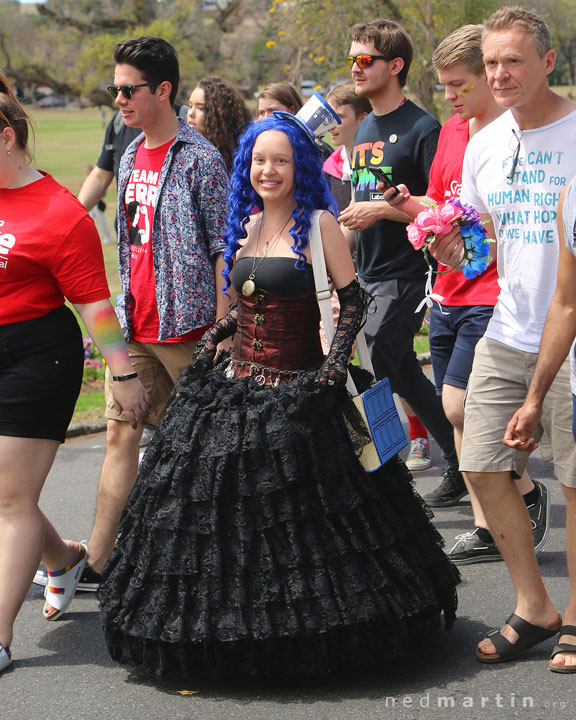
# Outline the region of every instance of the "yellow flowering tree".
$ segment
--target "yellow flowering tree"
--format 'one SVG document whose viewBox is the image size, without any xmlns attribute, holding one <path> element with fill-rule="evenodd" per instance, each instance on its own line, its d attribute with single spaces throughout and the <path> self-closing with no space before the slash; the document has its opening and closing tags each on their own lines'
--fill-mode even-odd
<svg viewBox="0 0 576 720">
<path fill-rule="evenodd" d="M 287 79 L 297 85 L 304 77 L 312 77 L 324 85 L 337 80 L 349 79 L 349 70 L 346 60 L 349 50 L 351 29 L 356 23 L 386 17 L 402 24 L 410 34 L 415 44 L 415 58 L 408 79 L 409 90 L 423 106 L 435 113 L 434 86 L 436 79 L 431 62 L 432 53 L 439 41 L 453 30 L 466 23 L 480 22 L 496 8 L 497 0 L 407 0 L 399 5 L 393 1 L 357 0 L 353 4 L 346 0 L 271 0 L 269 11 L 272 18 L 271 31 L 275 33 L 274 42 L 268 49 L 282 65 Z"/>
</svg>

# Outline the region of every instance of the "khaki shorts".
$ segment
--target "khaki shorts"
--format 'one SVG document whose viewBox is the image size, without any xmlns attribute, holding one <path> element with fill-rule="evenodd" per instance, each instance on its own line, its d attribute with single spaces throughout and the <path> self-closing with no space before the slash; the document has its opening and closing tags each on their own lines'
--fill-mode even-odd
<svg viewBox="0 0 576 720">
<path fill-rule="evenodd" d="M 460 466 L 461 471 L 484 472 L 512 471 L 521 476 L 526 466 L 530 453 L 509 448 L 502 441 L 507 424 L 516 410 L 523 404 L 539 355 L 519 350 L 484 336 L 476 346 L 474 361 L 466 393 L 464 426 Z M 546 431 L 551 441 L 552 454 L 557 478 L 567 487 L 576 487 L 576 444 L 571 430 L 572 413 L 569 358 L 561 368 L 544 401 L 542 420 L 534 434 L 537 440 Z"/>
<path fill-rule="evenodd" d="M 133 366 L 151 399 L 151 407 L 145 423 L 156 426 L 163 415 L 168 398 L 173 387 L 182 372 L 191 362 L 197 343 L 196 341 L 169 343 L 145 343 L 129 341 L 127 347 Z M 124 414 L 118 415 L 114 407 L 112 392 L 113 381 L 108 367 L 106 370 L 105 391 L 106 406 L 105 417 L 126 421 Z"/>
</svg>

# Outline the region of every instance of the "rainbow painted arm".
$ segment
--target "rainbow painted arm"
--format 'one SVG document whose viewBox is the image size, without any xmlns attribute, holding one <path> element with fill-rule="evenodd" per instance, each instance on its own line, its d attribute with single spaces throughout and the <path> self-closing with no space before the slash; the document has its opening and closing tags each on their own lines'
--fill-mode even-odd
<svg viewBox="0 0 576 720">
<path fill-rule="evenodd" d="M 99 349 L 113 376 L 131 375 L 134 371 L 116 314 L 109 300 L 101 300 L 93 303 L 73 305 L 81 317 L 88 332 Z M 124 382 L 114 382 L 113 389 L 113 394 L 118 414 L 124 412 L 129 422 L 135 427 L 136 423 L 144 420 L 150 406 L 149 396 L 139 379 L 136 377 Z"/>
<path fill-rule="evenodd" d="M 132 365 L 116 314 L 109 300 L 104 300 L 85 304 L 74 304 L 82 319 L 88 332 L 99 349 L 113 375 L 123 375 L 134 371 Z"/>
</svg>

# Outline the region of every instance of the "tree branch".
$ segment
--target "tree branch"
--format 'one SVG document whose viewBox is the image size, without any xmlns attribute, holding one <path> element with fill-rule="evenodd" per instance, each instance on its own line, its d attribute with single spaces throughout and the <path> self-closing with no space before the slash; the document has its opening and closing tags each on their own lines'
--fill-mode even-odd
<svg viewBox="0 0 576 720">
<path fill-rule="evenodd" d="M 77 29 L 84 33 L 91 34 L 96 34 L 105 30 L 122 31 L 130 29 L 133 25 L 131 21 L 127 19 L 101 17 L 88 23 L 73 17 L 62 14 L 55 11 L 43 4 L 39 4 L 37 7 L 38 14 L 60 26 L 69 26 Z"/>
</svg>

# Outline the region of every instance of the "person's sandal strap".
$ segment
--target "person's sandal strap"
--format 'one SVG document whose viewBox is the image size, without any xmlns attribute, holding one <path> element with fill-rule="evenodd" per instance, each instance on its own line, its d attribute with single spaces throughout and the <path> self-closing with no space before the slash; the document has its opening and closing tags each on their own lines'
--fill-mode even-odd
<svg viewBox="0 0 576 720">
<path fill-rule="evenodd" d="M 79 552 L 73 564 L 66 567 L 58 571 L 48 571 L 47 584 L 45 588 L 44 594 L 46 601 L 43 612 L 44 616 L 47 620 L 51 620 L 55 619 L 64 612 L 72 600 L 86 562 L 87 556 L 87 546 L 80 542 L 79 547 Z M 49 605 L 54 611 L 48 615 L 47 611 Z"/>
<path fill-rule="evenodd" d="M 559 637 L 560 636 L 565 635 L 571 635 L 576 637 L 576 625 L 563 625 L 558 632 Z"/>
<path fill-rule="evenodd" d="M 518 637 L 515 642 L 511 642 L 501 634 L 500 628 L 491 631 L 486 635 L 492 642 L 496 650 L 496 654 L 484 654 L 477 650 L 477 656 L 480 661 L 485 662 L 503 662 L 512 659 L 558 633 L 558 627 L 546 628 L 534 625 L 524 620 L 515 614 L 511 614 L 505 622 L 516 631 Z"/>
<path fill-rule="evenodd" d="M 513 645 L 521 651 L 527 650 L 540 643 L 556 635 L 559 629 L 557 626 L 553 627 L 543 627 L 534 625 L 524 620 L 515 614 L 511 614 L 506 623 L 515 630 L 518 635 L 518 639 Z"/>
<path fill-rule="evenodd" d="M 550 661 L 558 654 L 568 654 L 566 653 L 576 654 L 576 644 L 561 642 L 563 643 L 558 642 L 555 646 L 550 657 Z M 576 637 L 576 626 L 572 625 L 563 625 L 558 632 L 559 637 L 566 635 L 570 635 Z M 551 669 L 563 669 L 565 665 L 550 665 Z M 570 668 L 569 672 L 573 672 L 576 673 L 576 666 L 569 666 Z"/>
</svg>

